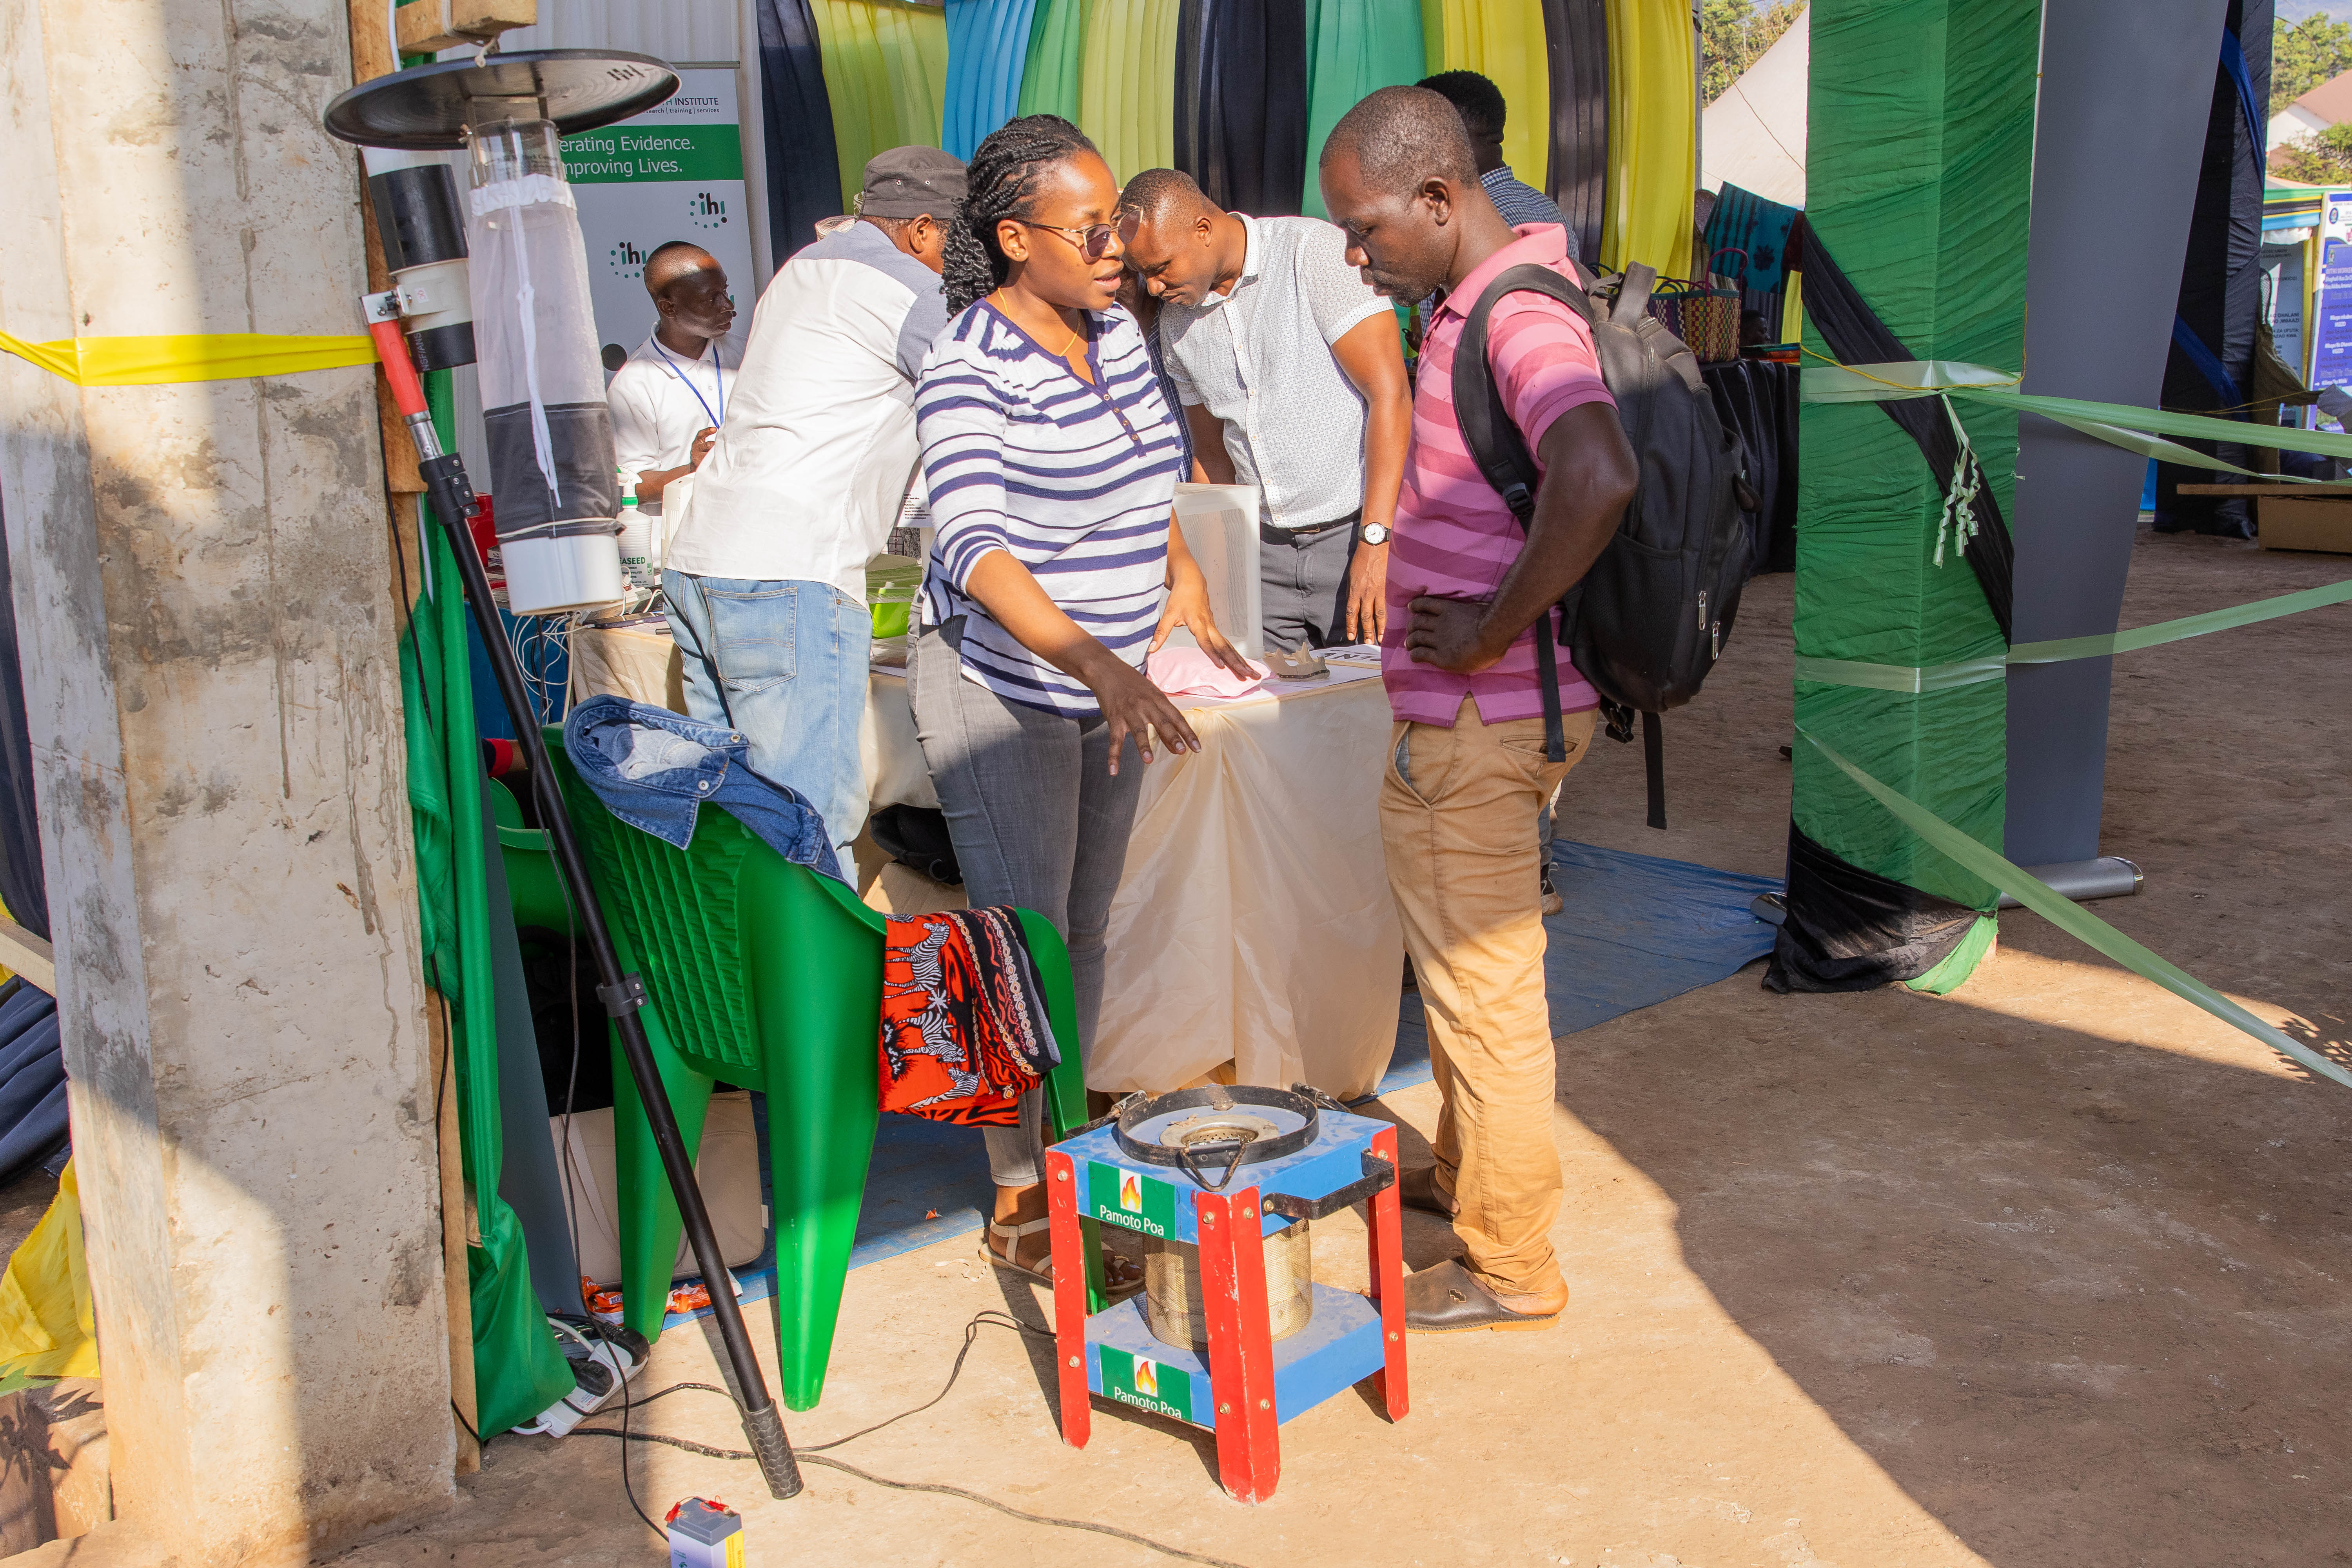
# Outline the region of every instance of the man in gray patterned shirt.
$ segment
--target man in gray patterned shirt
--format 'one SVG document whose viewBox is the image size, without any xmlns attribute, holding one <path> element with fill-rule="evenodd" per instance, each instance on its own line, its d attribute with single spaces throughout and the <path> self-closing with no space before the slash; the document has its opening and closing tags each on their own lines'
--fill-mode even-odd
<svg viewBox="0 0 2352 1568">
<path fill-rule="evenodd" d="M 1577 234 L 1566 224 L 1562 212 L 1548 195 L 1517 177 L 1503 158 L 1502 144 L 1507 116 L 1507 103 L 1497 85 L 1480 73 L 1456 69 L 1429 77 L 1415 85 L 1444 96 L 1456 108 L 1469 135 L 1481 184 L 1505 221 L 1514 227 L 1535 223 L 1558 224 L 1567 230 L 1567 255 L 1570 260 L 1579 260 Z"/>
<path fill-rule="evenodd" d="M 1412 414 L 1394 310 L 1344 260 L 1345 238 L 1336 226 L 1307 216 L 1258 218 L 1217 210 L 1187 174 L 1153 169 L 1131 180 L 1120 200 L 1120 230 L 1129 268 L 1161 305 L 1159 331 L 1167 373 L 1183 404 L 1197 464 L 1207 480 L 1258 485 L 1265 644 L 1292 648 L 1377 640 L 1383 628 L 1386 558 Z"/>
</svg>

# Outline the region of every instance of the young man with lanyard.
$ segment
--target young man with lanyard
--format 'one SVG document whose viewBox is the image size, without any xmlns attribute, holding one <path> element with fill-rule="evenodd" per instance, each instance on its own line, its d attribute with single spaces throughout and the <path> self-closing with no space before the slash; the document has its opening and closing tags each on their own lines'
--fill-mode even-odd
<svg viewBox="0 0 2352 1568">
<path fill-rule="evenodd" d="M 648 517 L 658 515 L 667 484 L 698 467 L 724 420 L 727 394 L 742 361 L 742 347 L 730 333 L 737 313 L 723 268 L 706 250 L 682 240 L 657 247 L 646 260 L 642 277 L 658 314 L 655 331 L 616 372 L 607 390 L 618 467 L 635 480 L 639 507 Z"/>
<path fill-rule="evenodd" d="M 867 689 L 872 619 L 865 602 L 865 570 L 897 520 L 918 460 L 914 384 L 932 341 L 947 323 L 940 283 L 945 231 L 966 191 L 963 163 L 936 148 L 900 147 L 868 162 L 856 219 L 800 250 L 778 270 L 757 304 L 740 374 L 729 379 L 724 423 L 696 476 L 692 509 L 667 542 L 663 582 L 669 622 L 682 658 L 688 715 L 730 727 L 748 738 L 752 770 L 799 793 L 821 812 L 837 854 L 845 858 L 868 813 L 858 736 Z"/>
<path fill-rule="evenodd" d="M 1360 280 L 1343 258 L 1344 239 L 1331 225 L 1308 216 L 1254 217 L 1218 210 L 1187 174 L 1161 168 L 1137 175 L 1122 193 L 1119 226 L 1130 269 L 1161 307 L 1157 329 L 1167 372 L 1182 403 L 1195 459 L 1208 479 L 1260 487 L 1262 631 L 1266 646 L 1294 649 L 1377 639 L 1381 633 L 1387 544 L 1411 426 L 1412 400 L 1392 309 Z"/>
<path fill-rule="evenodd" d="M 1319 159 L 1320 191 L 1367 281 L 1392 300 L 1445 294 L 1427 331 L 1389 574 L 1382 672 L 1395 723 L 1379 804 L 1389 877 L 1428 1017 L 1433 1071 L 1442 1097 L 1433 1168 L 1401 1174 L 1403 1202 L 1452 1218 L 1465 1256 L 1412 1274 L 1405 1283 L 1406 1327 L 1420 1332 L 1549 1327 L 1570 1297 L 1549 1233 L 1560 1209 L 1564 1180 L 1554 1140 L 1555 1061 L 1543 973 L 1545 928 L 1528 889 L 1537 872 L 1536 812 L 1590 743 L 1597 695 L 1563 658 L 1559 679 L 1568 758 L 1548 762 L 1535 637 L 1557 636 L 1551 608 L 1583 575 L 1616 531 L 1639 475 L 1585 321 L 1559 301 L 1525 291 L 1506 296 L 1488 317 L 1487 357 L 1507 414 L 1537 459 L 1541 478 L 1526 529 L 1471 459 L 1452 400 L 1452 368 L 1467 316 L 1493 279 L 1523 262 L 1580 279 L 1559 225 L 1507 226 L 1482 184 L 1463 121 L 1444 98 L 1421 88 L 1391 87 L 1370 95 L 1335 125 Z"/>
</svg>

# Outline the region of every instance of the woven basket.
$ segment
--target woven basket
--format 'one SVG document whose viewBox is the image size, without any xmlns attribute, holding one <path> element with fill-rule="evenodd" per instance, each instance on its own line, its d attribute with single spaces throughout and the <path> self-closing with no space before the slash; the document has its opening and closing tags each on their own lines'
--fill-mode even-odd
<svg viewBox="0 0 2352 1568">
<path fill-rule="evenodd" d="M 1703 364 L 1734 362 L 1739 357 L 1738 332 L 1742 297 L 1735 290 L 1713 289 L 1698 283 L 1670 279 L 1658 282 L 1648 303 L 1648 311 L 1690 348 Z"/>
</svg>

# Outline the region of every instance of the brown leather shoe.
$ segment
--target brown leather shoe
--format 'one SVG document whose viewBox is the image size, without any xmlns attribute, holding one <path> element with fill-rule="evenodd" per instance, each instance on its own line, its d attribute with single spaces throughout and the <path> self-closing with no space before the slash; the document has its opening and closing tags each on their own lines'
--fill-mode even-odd
<svg viewBox="0 0 2352 1568">
<path fill-rule="evenodd" d="M 1435 1176 L 1435 1166 L 1412 1169 L 1400 1176 L 1398 1183 L 1400 1200 L 1403 1206 L 1450 1219 L 1458 1215 L 1459 1203 L 1438 1184 Z"/>
<path fill-rule="evenodd" d="M 1561 1305 L 1543 1313 L 1522 1312 L 1512 1309 L 1454 1259 L 1412 1274 L 1404 1281 L 1405 1318 L 1408 1331 L 1415 1333 L 1449 1333 L 1478 1331 L 1532 1331 L 1551 1327 L 1566 1302 L 1563 1289 Z"/>
</svg>

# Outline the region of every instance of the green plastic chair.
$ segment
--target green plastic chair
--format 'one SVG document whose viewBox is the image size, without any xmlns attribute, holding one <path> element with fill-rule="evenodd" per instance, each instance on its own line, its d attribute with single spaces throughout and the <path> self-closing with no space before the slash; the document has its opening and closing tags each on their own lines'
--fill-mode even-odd
<svg viewBox="0 0 2352 1568">
<path fill-rule="evenodd" d="M 878 1121 L 878 1026 L 885 918 L 842 883 L 786 860 L 721 808 L 704 805 L 685 850 L 615 819 L 570 766 L 558 729 L 548 729 L 548 747 L 625 970 L 641 974 L 650 1000 L 640 1015 L 689 1153 L 698 1148 L 714 1079 L 767 1093 L 776 1281 L 773 1302 L 783 1401 L 795 1412 L 814 1408 L 821 1395 Z M 625 1323 L 650 1339 L 660 1333 L 682 1223 L 615 1036 L 615 1163 Z M 1043 915 L 1018 910 L 1042 982 L 1062 1063 L 1046 1078 L 1047 1114 L 1056 1137 L 1087 1120 L 1067 948 Z"/>
</svg>

